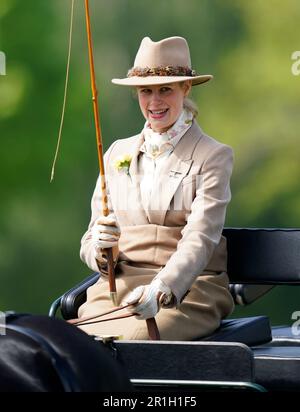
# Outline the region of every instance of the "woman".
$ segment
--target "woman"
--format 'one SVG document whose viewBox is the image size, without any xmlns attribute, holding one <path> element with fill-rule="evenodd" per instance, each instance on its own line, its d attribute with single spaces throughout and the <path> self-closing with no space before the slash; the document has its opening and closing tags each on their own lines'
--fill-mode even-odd
<svg viewBox="0 0 300 412">
<path fill-rule="evenodd" d="M 222 234 L 226 209 L 231 196 L 229 183 L 232 170 L 233 156 L 231 148 L 204 134 L 195 120 L 196 110 L 187 97 L 192 87 L 210 80 L 212 75 L 198 75 L 192 70 L 188 44 L 184 38 L 173 37 L 154 42 L 146 36 L 142 41 L 132 68 L 125 79 L 112 79 L 113 84 L 136 87 L 141 111 L 146 120 L 144 128 L 137 136 L 115 141 L 105 154 L 105 162 L 110 214 L 107 218 L 101 215 L 101 192 L 99 178 L 92 199 L 92 215 L 88 230 L 82 238 L 81 259 L 93 270 L 103 272 L 100 280 L 88 289 L 86 302 L 79 308 L 79 316 L 84 317 L 102 313 L 111 308 L 106 268 L 105 248 L 113 247 L 118 298 L 122 303 L 139 301 L 136 305 L 126 309 L 136 313 L 135 317 L 82 326 L 87 333 L 98 335 L 110 334 L 122 335 L 124 339 L 148 339 L 148 334 L 145 320 L 155 316 L 162 340 L 191 340 L 211 334 L 219 325 L 222 318 L 230 314 L 234 304 L 228 289 L 228 277 L 226 273 L 226 241 Z"/>
</svg>

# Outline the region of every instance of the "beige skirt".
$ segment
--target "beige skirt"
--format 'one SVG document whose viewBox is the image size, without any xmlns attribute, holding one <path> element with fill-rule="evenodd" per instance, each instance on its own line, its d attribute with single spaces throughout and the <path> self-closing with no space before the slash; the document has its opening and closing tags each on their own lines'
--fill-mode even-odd
<svg viewBox="0 0 300 412">
<path fill-rule="evenodd" d="M 232 298 L 228 288 L 228 275 L 223 272 L 219 274 L 200 275 L 193 284 L 190 291 L 178 308 L 161 309 L 155 317 L 160 334 L 162 340 L 192 340 L 209 335 L 217 329 L 221 320 L 232 312 L 234 306 Z M 149 340 L 146 321 L 137 319 L 133 317 L 128 318 L 120 319 L 80 326 L 82 330 L 89 334 L 99 336 L 112 335 L 127 340 Z M 117 264 L 116 283 L 119 305 L 128 293 L 138 286 L 149 284 L 161 268 L 139 267 L 130 265 L 126 262 L 121 262 Z M 79 309 L 79 317 L 85 317 L 103 313 L 114 307 L 110 299 L 108 281 L 106 276 L 102 276 L 97 282 L 87 290 L 87 300 Z M 126 308 L 116 314 L 126 313 Z"/>
</svg>

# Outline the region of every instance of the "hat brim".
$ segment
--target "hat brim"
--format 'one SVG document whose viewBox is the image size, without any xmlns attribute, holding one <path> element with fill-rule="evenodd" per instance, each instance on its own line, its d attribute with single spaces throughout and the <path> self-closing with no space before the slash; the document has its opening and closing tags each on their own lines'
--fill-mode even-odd
<svg viewBox="0 0 300 412">
<path fill-rule="evenodd" d="M 145 77 L 139 76 L 134 76 L 122 79 L 112 79 L 112 83 L 119 85 L 128 86 L 140 86 L 153 85 L 173 83 L 178 82 L 182 82 L 187 80 L 191 80 L 193 86 L 204 83 L 212 79 L 214 77 L 211 75 L 201 75 L 197 76 L 149 76 Z"/>
</svg>

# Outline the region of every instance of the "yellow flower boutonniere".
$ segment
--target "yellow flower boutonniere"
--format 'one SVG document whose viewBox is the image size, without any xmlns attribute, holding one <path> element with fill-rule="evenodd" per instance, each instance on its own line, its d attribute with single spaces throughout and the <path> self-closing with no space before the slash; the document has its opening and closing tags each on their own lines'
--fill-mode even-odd
<svg viewBox="0 0 300 412">
<path fill-rule="evenodd" d="M 129 174 L 129 169 L 132 158 L 133 157 L 129 154 L 125 154 L 115 159 L 114 164 L 115 169 L 119 172 L 125 172 L 123 173 Z"/>
</svg>

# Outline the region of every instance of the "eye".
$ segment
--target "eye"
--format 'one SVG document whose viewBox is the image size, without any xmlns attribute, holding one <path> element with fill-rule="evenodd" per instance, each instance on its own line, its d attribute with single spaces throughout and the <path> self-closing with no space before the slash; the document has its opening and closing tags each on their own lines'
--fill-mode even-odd
<svg viewBox="0 0 300 412">
<path fill-rule="evenodd" d="M 165 86 L 161 88 L 160 91 L 162 93 L 168 93 L 172 91 L 172 88 L 168 86 Z"/>
<path fill-rule="evenodd" d="M 141 94 L 145 94 L 146 95 L 151 94 L 151 89 L 147 88 L 142 88 L 144 89 L 139 89 L 139 93 Z"/>
</svg>

